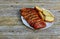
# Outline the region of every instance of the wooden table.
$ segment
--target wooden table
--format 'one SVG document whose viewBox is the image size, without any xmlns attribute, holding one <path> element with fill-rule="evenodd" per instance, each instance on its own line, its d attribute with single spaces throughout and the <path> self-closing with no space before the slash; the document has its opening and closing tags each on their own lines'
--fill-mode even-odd
<svg viewBox="0 0 60 39">
<path fill-rule="evenodd" d="M 60 0 L 0 0 L 0 39 L 60 39 Z M 51 25 L 53 26 L 49 28 L 44 30 L 38 30 L 36 31 L 29 28 L 24 25 L 21 21 L 19 13 L 19 9 L 25 7 L 32 7 L 36 6 L 37 4 L 38 6 L 43 7 L 51 11 L 55 16 L 55 20 L 53 25 Z"/>
</svg>

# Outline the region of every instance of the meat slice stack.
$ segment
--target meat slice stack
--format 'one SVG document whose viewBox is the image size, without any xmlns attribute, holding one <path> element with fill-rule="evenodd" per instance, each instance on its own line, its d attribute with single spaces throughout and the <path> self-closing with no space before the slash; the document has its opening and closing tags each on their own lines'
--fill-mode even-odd
<svg viewBox="0 0 60 39">
<path fill-rule="evenodd" d="M 46 27 L 46 23 L 42 20 L 41 19 L 39 16 L 37 11 L 33 8 L 23 8 L 20 10 L 21 14 L 24 18 L 29 24 L 29 25 L 35 29 L 38 29 Z"/>
</svg>

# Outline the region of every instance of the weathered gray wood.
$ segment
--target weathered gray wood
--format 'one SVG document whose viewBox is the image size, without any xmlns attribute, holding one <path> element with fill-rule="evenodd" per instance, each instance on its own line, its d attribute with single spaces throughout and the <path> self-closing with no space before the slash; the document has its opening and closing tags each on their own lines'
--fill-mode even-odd
<svg viewBox="0 0 60 39">
<path fill-rule="evenodd" d="M 60 0 L 0 0 L 0 39 L 60 39 Z M 36 6 L 37 4 L 38 6 L 43 7 L 51 11 L 55 16 L 55 20 L 53 25 L 51 25 L 53 26 L 49 28 L 44 30 L 33 30 L 27 27 L 25 27 L 25 26 L 21 21 L 19 13 L 19 9 L 25 7 L 32 7 Z"/>
</svg>

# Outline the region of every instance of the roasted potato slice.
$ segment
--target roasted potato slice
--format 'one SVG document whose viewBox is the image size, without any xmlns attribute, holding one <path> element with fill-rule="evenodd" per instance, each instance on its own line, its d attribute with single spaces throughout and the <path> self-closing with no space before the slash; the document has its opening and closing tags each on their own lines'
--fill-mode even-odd
<svg viewBox="0 0 60 39">
<path fill-rule="evenodd" d="M 49 11 L 45 10 L 43 10 L 43 14 L 46 16 L 50 16 L 54 17 Z"/>
<path fill-rule="evenodd" d="M 48 22 L 53 22 L 54 21 L 54 17 L 50 16 L 45 16 L 45 21 Z"/>
<path fill-rule="evenodd" d="M 34 7 L 34 8 L 39 11 L 42 12 L 43 10 L 43 9 L 37 6 Z"/>
<path fill-rule="evenodd" d="M 44 9 L 44 10 L 41 8 L 37 6 L 35 6 L 35 9 L 39 11 L 38 12 L 39 15 L 44 21 L 49 22 L 53 22 L 54 20 L 54 15 L 49 12 L 49 11 Z"/>
<path fill-rule="evenodd" d="M 42 19 L 43 21 L 45 18 L 44 16 L 43 13 L 39 12 L 39 15 Z"/>
</svg>

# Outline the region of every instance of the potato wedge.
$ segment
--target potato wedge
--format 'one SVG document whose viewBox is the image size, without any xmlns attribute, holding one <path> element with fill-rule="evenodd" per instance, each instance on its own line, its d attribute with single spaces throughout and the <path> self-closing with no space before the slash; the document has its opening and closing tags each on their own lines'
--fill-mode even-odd
<svg viewBox="0 0 60 39">
<path fill-rule="evenodd" d="M 46 16 L 50 16 L 54 17 L 49 11 L 45 10 L 43 10 L 43 14 Z"/>
<path fill-rule="evenodd" d="M 44 15 L 40 12 L 38 13 L 39 15 L 42 19 L 43 21 L 45 19 Z"/>
<path fill-rule="evenodd" d="M 49 22 L 53 22 L 54 21 L 54 17 L 53 14 L 52 14 L 46 10 L 43 10 L 43 14 L 45 15 L 45 21 Z"/>
<path fill-rule="evenodd" d="M 35 9 L 41 12 L 43 11 L 43 9 L 37 6 L 35 6 Z"/>
<path fill-rule="evenodd" d="M 37 6 L 35 6 L 35 8 L 38 12 L 39 15 L 44 21 L 49 22 L 53 22 L 54 20 L 54 15 L 49 12 L 49 11 L 44 9 L 44 10 L 41 8 Z"/>
<path fill-rule="evenodd" d="M 50 16 L 45 16 L 45 21 L 48 22 L 53 22 L 54 21 L 54 17 Z"/>
</svg>

